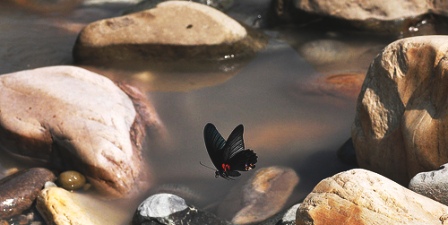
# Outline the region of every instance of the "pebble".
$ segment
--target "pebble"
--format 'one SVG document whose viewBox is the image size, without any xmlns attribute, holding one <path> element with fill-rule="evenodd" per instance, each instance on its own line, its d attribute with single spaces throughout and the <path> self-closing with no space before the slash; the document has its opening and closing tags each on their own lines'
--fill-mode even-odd
<svg viewBox="0 0 448 225">
<path fill-rule="evenodd" d="M 32 169 L 23 170 L 15 173 L 0 180 L 0 218 L 4 219 L 21 214 L 25 210 L 31 207 L 32 204 L 40 191 L 44 186 L 45 182 L 50 181 L 54 181 L 55 177 L 52 172 L 44 168 L 30 168 Z"/>
<path fill-rule="evenodd" d="M 230 225 L 230 223 L 221 219 L 210 213 L 198 209 L 193 206 L 187 204 L 183 198 L 172 194 L 160 193 L 149 197 L 139 205 L 133 218 L 132 225 L 158 225 L 162 224 L 167 225 L 177 224 L 190 225 L 204 224 L 225 225 Z"/>
<path fill-rule="evenodd" d="M 82 188 L 86 183 L 86 179 L 84 175 L 76 171 L 65 171 L 60 174 L 58 178 L 58 181 L 61 186 L 62 187 L 67 190 L 76 190 Z"/>
</svg>

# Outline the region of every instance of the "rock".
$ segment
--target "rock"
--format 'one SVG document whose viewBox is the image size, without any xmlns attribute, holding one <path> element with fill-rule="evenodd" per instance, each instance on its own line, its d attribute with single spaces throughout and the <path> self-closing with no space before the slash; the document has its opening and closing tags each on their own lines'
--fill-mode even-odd
<svg viewBox="0 0 448 225">
<path fill-rule="evenodd" d="M 116 224 L 124 224 L 129 217 L 118 211 L 108 202 L 104 202 L 89 195 L 81 194 L 74 192 L 69 192 L 64 189 L 57 187 L 50 187 L 42 190 L 36 200 L 36 206 L 40 214 L 41 214 L 48 225 L 64 225 L 68 224 L 75 225 L 93 225 Z"/>
<path fill-rule="evenodd" d="M 353 145 L 353 143 L 352 138 L 350 138 L 338 149 L 337 154 L 338 158 L 344 163 L 353 166 L 358 166 L 356 158 L 356 151 Z"/>
<path fill-rule="evenodd" d="M 142 0 L 137 4 L 124 11 L 124 14 L 128 14 L 137 12 L 149 9 L 156 7 L 159 3 L 167 1 L 168 0 Z M 211 7 L 215 8 L 221 11 L 225 11 L 226 10 L 232 6 L 234 2 L 234 0 L 193 0 L 191 1 L 210 6 Z M 187 0 L 180 0 L 183 1 L 189 1 Z"/>
<path fill-rule="evenodd" d="M 259 222 L 263 221 L 281 211 L 299 180 L 298 176 L 292 169 L 273 166 L 271 167 L 263 168 L 256 171 L 252 178 L 245 184 L 242 191 L 238 188 L 233 189 L 231 193 L 222 202 L 218 210 L 218 216 L 225 218 L 233 218 L 231 223 L 238 224 L 245 224 Z"/>
<path fill-rule="evenodd" d="M 378 174 L 362 169 L 355 169 L 337 174 L 332 177 L 322 180 L 304 200 L 297 210 L 296 224 L 301 225 L 324 224 L 370 224 L 374 225 L 391 224 L 405 224 L 409 225 L 432 224 L 447 224 L 448 207 L 426 197 L 418 194 Z"/>
<path fill-rule="evenodd" d="M 42 13 L 61 13 L 73 10 L 75 7 L 79 6 L 82 2 L 82 0 L 13 0 L 11 1 L 20 6 L 30 10 Z"/>
<path fill-rule="evenodd" d="M 438 170 L 419 173 L 412 178 L 410 182 L 408 187 L 415 192 L 428 197 L 443 204 L 448 205 L 448 195 L 447 197 L 448 189 L 448 167 L 447 169 L 448 164 L 443 164 Z"/>
<path fill-rule="evenodd" d="M 0 146 L 14 155 L 48 163 L 61 170 L 76 170 L 84 174 L 90 183 L 99 191 L 107 196 L 117 198 L 129 196 L 141 187 L 148 185 L 147 169 L 141 158 L 141 146 L 145 132 L 146 121 L 152 126 L 158 126 L 157 116 L 154 111 L 149 119 L 147 114 L 141 114 L 145 105 L 141 102 L 130 101 L 137 96 L 131 94 L 131 98 L 109 79 L 80 68 L 69 66 L 55 66 L 23 71 L 0 76 L 0 106 L 1 110 L 0 121 Z M 131 93 L 131 89 L 127 88 L 126 92 Z"/>
<path fill-rule="evenodd" d="M 319 77 L 304 83 L 298 83 L 299 89 L 303 92 L 313 94 L 322 94 L 326 95 L 340 97 L 338 98 L 356 99 L 360 91 L 364 78 L 364 74 L 349 73 L 345 74 L 337 74 Z"/>
<path fill-rule="evenodd" d="M 283 215 L 281 219 L 274 224 L 276 225 L 296 225 L 296 214 L 298 207 L 299 209 L 300 204 L 301 203 L 297 204 L 288 209 Z M 267 222 L 266 225 L 268 225 Z M 272 224 L 271 222 L 270 224 Z"/>
<path fill-rule="evenodd" d="M 16 215 L 20 214 L 25 210 L 31 207 L 32 204 L 40 191 L 44 186 L 45 182 L 55 180 L 54 174 L 50 171 L 46 169 L 42 168 L 33 168 L 25 170 L 19 171 L 0 180 L 0 219 L 6 219 Z"/>
<path fill-rule="evenodd" d="M 161 194 L 156 194 L 149 197 L 143 202 L 139 206 L 133 218 L 132 225 L 139 225 L 182 224 L 188 225 L 205 224 L 228 225 L 231 224 L 218 218 L 215 215 L 199 210 L 192 206 L 187 205 L 184 199 L 172 194 L 160 193 Z"/>
<path fill-rule="evenodd" d="M 295 13 L 298 14 L 301 10 L 312 14 L 316 14 L 321 16 L 330 17 L 346 21 L 351 21 L 352 24 L 360 27 L 377 30 L 393 30 L 404 25 L 410 21 L 404 21 L 404 19 L 411 19 L 415 20 L 416 17 L 421 17 L 426 14 L 432 12 L 434 8 L 433 4 L 427 1 L 420 1 L 416 0 L 410 1 L 405 0 L 383 1 L 359 1 L 345 0 L 341 1 L 335 0 L 328 1 L 322 0 L 313 0 L 307 1 L 299 0 L 293 5 L 300 10 Z"/>
<path fill-rule="evenodd" d="M 76 190 L 82 188 L 86 184 L 86 180 L 84 175 L 76 171 L 68 170 L 70 171 L 65 171 L 59 174 L 58 178 L 58 182 L 61 186 L 62 187 L 67 190 Z"/>
<path fill-rule="evenodd" d="M 435 169 L 448 161 L 448 146 L 446 140 L 446 130 L 445 126 L 448 122 L 447 118 L 446 84 L 445 71 L 448 67 L 446 58 L 448 36 L 423 36 L 398 40 L 385 48 L 372 63 L 367 73 L 357 104 L 356 115 L 352 131 L 352 139 L 356 150 L 357 160 L 360 167 L 375 171 L 398 182 L 403 185 L 407 185 L 410 179 L 418 173 Z"/>
<path fill-rule="evenodd" d="M 225 62 L 235 62 L 252 55 L 264 48 L 267 42 L 263 36 L 247 29 L 232 19 L 216 9 L 198 3 L 183 1 L 169 1 L 158 4 L 156 8 L 124 16 L 97 21 L 86 26 L 79 35 L 73 50 L 74 59 L 79 64 L 104 65 L 127 68 L 141 68 L 146 69 L 150 66 L 157 67 L 162 63 L 178 63 L 190 69 L 202 68 L 204 62 L 216 62 L 218 68 L 222 67 Z"/>
</svg>

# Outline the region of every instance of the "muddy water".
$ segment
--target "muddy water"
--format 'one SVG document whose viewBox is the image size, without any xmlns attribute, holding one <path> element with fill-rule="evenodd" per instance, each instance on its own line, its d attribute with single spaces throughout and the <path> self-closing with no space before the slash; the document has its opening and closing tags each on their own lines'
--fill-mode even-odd
<svg viewBox="0 0 448 225">
<path fill-rule="evenodd" d="M 350 131 L 355 111 L 355 97 L 310 90 L 302 91 L 311 81 L 323 76 L 350 72 L 363 74 L 371 60 L 388 40 L 365 40 L 363 36 L 346 38 L 342 35 L 329 32 L 309 32 L 305 30 L 272 29 L 264 31 L 271 37 L 267 48 L 238 70 L 227 73 L 198 74 L 193 73 L 149 71 L 130 74 L 106 68 L 89 68 L 95 71 L 101 71 L 115 79 L 123 79 L 134 83 L 146 90 L 168 131 L 167 138 L 155 136 L 150 137 L 144 155 L 153 169 L 156 182 L 153 188 L 137 199 L 129 200 L 134 207 L 122 207 L 130 203 L 125 201 L 112 202 L 123 217 L 117 224 L 125 224 L 132 215 L 138 203 L 150 193 L 164 188 L 175 189 L 188 195 L 197 206 L 211 209 L 223 198 L 230 188 L 247 179 L 253 172 L 246 172 L 235 181 L 214 178 L 214 171 L 201 166 L 199 162 L 212 166 L 204 146 L 202 134 L 204 125 L 209 122 L 214 123 L 225 138 L 237 124 L 244 124 L 246 147 L 255 150 L 259 157 L 257 168 L 275 165 L 291 167 L 299 174 L 300 182 L 288 204 L 296 203 L 307 194 L 319 180 L 349 168 L 336 158 L 337 148 L 350 137 Z M 0 74 L 51 65 L 72 64 L 71 51 L 79 30 L 87 23 L 100 19 L 119 15 L 122 9 L 119 5 L 107 6 L 84 7 L 58 14 L 50 13 L 34 13 L 14 5 L 0 2 Z M 12 167 L 26 167 L 27 165 L 2 155 L 0 165 L 3 172 Z"/>
</svg>

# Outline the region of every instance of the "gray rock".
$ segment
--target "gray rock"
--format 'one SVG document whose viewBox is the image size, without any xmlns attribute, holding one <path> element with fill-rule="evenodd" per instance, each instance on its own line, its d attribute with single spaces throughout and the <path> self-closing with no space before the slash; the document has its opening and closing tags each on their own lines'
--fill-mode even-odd
<svg viewBox="0 0 448 225">
<path fill-rule="evenodd" d="M 214 215 L 200 210 L 192 206 L 187 205 L 184 199 L 172 194 L 160 193 L 161 194 L 156 194 L 149 197 L 143 202 L 139 206 L 133 218 L 132 225 L 154 225 L 167 224 L 165 225 L 178 224 L 190 225 L 203 224 L 230 225 L 230 223 L 218 218 Z"/>
<path fill-rule="evenodd" d="M 23 170 L 15 173 L 0 180 L 0 219 L 4 219 L 21 214 L 25 210 L 31 207 L 32 204 L 42 188 L 47 181 L 54 181 L 56 178 L 52 172 L 44 168 L 30 168 L 32 169 Z"/>
<path fill-rule="evenodd" d="M 427 172 L 423 172 L 419 173 L 412 178 L 410 182 L 408 188 L 420 194 L 442 203 L 448 206 L 448 167 L 447 169 L 448 164 L 444 164 L 437 170 Z"/>
</svg>

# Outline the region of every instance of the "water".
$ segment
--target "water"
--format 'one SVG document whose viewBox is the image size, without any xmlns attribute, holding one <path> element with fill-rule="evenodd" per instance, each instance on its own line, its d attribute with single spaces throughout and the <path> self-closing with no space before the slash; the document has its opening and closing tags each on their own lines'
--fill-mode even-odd
<svg viewBox="0 0 448 225">
<path fill-rule="evenodd" d="M 383 38 L 375 39 L 349 34 L 300 30 L 284 28 L 264 31 L 271 36 L 268 47 L 236 72 L 207 74 L 151 71 L 134 74 L 107 68 L 86 67 L 115 79 L 121 79 L 135 83 L 147 92 L 167 129 L 168 137 L 150 136 L 144 155 L 152 167 L 156 182 L 153 188 L 135 200 L 115 201 L 117 211 L 124 213 L 123 224 L 129 221 L 139 202 L 152 193 L 164 188 L 183 187 L 178 190 L 190 193 L 192 201 L 199 207 L 212 209 L 237 182 L 244 182 L 254 171 L 245 172 L 235 181 L 214 178 L 214 171 L 201 166 L 199 161 L 212 166 L 204 145 L 202 133 L 206 122 L 214 123 L 225 139 L 238 124 L 244 124 L 246 147 L 255 150 L 259 157 L 257 168 L 278 165 L 293 168 L 300 177 L 300 182 L 288 204 L 298 203 L 322 179 L 349 168 L 336 158 L 336 151 L 350 136 L 350 130 L 354 117 L 356 96 L 346 96 L 335 93 L 304 91 L 303 87 L 310 86 L 310 82 L 326 75 L 352 72 L 361 74 L 366 71 L 370 61 L 389 41 Z M 100 7 L 82 8 L 60 14 L 31 13 L 17 6 L 2 2 L 0 8 L 0 57 L 2 63 L 0 74 L 51 65 L 72 64 L 71 51 L 79 30 L 88 22 L 121 14 L 120 7 Z M 333 51 L 333 43 L 338 43 L 338 51 L 331 53 L 331 59 L 306 55 L 303 51 L 320 54 L 305 44 L 328 39 L 331 47 L 321 48 L 323 54 Z M 0 162 L 3 172 L 12 166 L 27 167 L 22 164 L 4 156 Z M 121 207 L 130 203 L 133 207 Z"/>
</svg>

